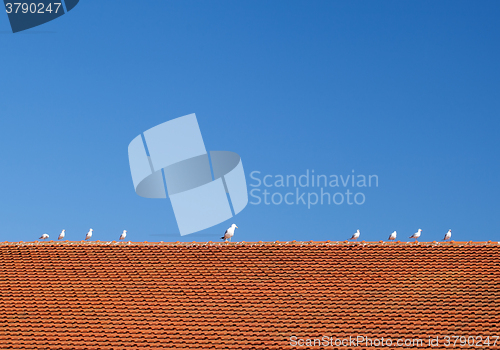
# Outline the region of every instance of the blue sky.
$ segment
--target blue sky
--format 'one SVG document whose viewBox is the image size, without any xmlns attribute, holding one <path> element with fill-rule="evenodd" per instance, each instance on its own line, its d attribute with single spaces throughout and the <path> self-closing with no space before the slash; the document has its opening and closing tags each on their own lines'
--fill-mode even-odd
<svg viewBox="0 0 500 350">
<path fill-rule="evenodd" d="M 499 174 L 500 84 L 500 3 L 495 1 L 404 1 L 371 2 L 367 1 L 156 1 L 146 3 L 134 1 L 82 1 L 68 14 L 36 28 L 12 35 L 6 14 L 0 16 L 0 99 L 1 213 L 0 241 L 31 241 L 48 232 L 54 239 L 64 227 L 68 240 L 81 240 L 92 226 L 95 240 L 116 240 L 124 228 L 132 241 L 217 241 L 232 222 L 238 224 L 235 241 L 346 240 L 359 228 L 365 241 L 385 240 L 396 229 L 402 241 L 421 227 L 423 241 L 440 240 L 450 227 L 455 240 L 499 240 Z M 134 193 L 126 149 L 133 138 L 157 124 L 195 112 L 208 150 L 229 150 L 240 154 L 250 188 L 252 170 L 265 175 L 303 175 L 307 170 L 326 175 L 377 174 L 380 186 L 361 189 L 367 198 L 363 205 L 255 205 L 250 204 L 234 218 L 204 231 L 181 238 L 169 200 L 143 199 Z M 270 192 L 288 193 L 287 188 L 269 188 Z M 324 188 L 331 193 L 345 192 L 345 188 Z M 299 188 L 308 193 L 319 189 Z"/>
</svg>

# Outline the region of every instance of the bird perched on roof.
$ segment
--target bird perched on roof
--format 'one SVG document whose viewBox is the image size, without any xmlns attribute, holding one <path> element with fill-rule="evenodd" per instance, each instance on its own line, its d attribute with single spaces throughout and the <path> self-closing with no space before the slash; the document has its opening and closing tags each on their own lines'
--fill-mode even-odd
<svg viewBox="0 0 500 350">
<path fill-rule="evenodd" d="M 351 240 L 357 240 L 358 237 L 359 239 L 360 234 L 360 230 L 358 229 L 352 236 L 350 239 Z"/>
<path fill-rule="evenodd" d="M 389 236 L 388 240 L 392 240 L 393 241 L 395 240 L 397 236 L 397 232 L 395 231 Z"/>
<path fill-rule="evenodd" d="M 421 229 L 418 229 L 418 231 L 408 238 L 414 238 L 415 240 L 416 243 L 417 241 L 417 240 L 420 236 L 422 231 Z"/>
<path fill-rule="evenodd" d="M 450 239 L 452 234 L 451 231 L 451 229 L 449 229 L 449 230 L 445 235 L 444 239 L 443 240 L 445 241 Z"/>
<path fill-rule="evenodd" d="M 119 238 L 120 240 L 124 240 L 126 236 L 127 232 L 128 231 L 124 230 L 123 231 Z"/>
<path fill-rule="evenodd" d="M 42 236 L 38 239 L 43 239 L 44 240 L 49 238 L 49 235 L 45 233 L 46 234 L 42 234 Z"/>
<path fill-rule="evenodd" d="M 87 240 L 91 238 L 93 233 L 93 229 L 90 229 L 86 235 L 85 240 Z"/>
<path fill-rule="evenodd" d="M 231 227 L 226 230 L 222 238 L 220 239 L 225 239 L 226 242 L 229 240 L 227 239 L 231 240 L 231 237 L 234 236 L 235 229 L 238 228 L 235 224 L 232 224 Z"/>
<path fill-rule="evenodd" d="M 65 236 L 65 232 L 64 228 L 60 234 L 59 233 L 58 240 L 59 240 L 63 239 Z"/>
</svg>

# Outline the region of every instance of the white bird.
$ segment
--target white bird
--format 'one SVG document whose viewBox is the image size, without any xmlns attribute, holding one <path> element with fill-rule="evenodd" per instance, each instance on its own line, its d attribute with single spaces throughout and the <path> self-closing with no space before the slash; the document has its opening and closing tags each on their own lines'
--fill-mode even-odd
<svg viewBox="0 0 500 350">
<path fill-rule="evenodd" d="M 444 239 L 443 240 L 445 241 L 450 239 L 452 234 L 451 232 L 451 228 L 445 235 Z"/>
<path fill-rule="evenodd" d="M 226 230 L 222 238 L 220 239 L 225 239 L 226 242 L 229 240 L 227 239 L 231 240 L 231 237 L 234 236 L 235 228 L 239 228 L 234 224 L 232 224 L 231 227 Z"/>
<path fill-rule="evenodd" d="M 123 230 L 122 234 L 121 234 L 119 239 L 122 240 L 124 240 L 126 236 L 127 231 L 125 230 Z"/>
<path fill-rule="evenodd" d="M 49 235 L 45 233 L 46 234 L 44 234 L 38 239 L 43 239 L 44 240 L 49 238 Z"/>
<path fill-rule="evenodd" d="M 87 240 L 91 238 L 93 233 L 93 229 L 90 229 L 86 235 L 85 240 Z"/>
<path fill-rule="evenodd" d="M 395 231 L 392 233 L 391 234 L 388 239 L 393 241 L 395 240 L 397 236 L 397 232 Z"/>
<path fill-rule="evenodd" d="M 65 236 L 65 232 L 64 228 L 60 234 L 59 233 L 58 240 L 59 240 L 63 239 Z"/>
<path fill-rule="evenodd" d="M 419 231 L 415 233 L 411 236 L 408 238 L 414 238 L 416 243 L 418 241 L 416 240 L 420 237 L 422 230 L 420 229 L 417 230 Z"/>
<path fill-rule="evenodd" d="M 360 234 L 360 230 L 358 229 L 352 236 L 350 239 L 351 240 L 357 240 L 358 237 L 359 239 Z"/>
</svg>

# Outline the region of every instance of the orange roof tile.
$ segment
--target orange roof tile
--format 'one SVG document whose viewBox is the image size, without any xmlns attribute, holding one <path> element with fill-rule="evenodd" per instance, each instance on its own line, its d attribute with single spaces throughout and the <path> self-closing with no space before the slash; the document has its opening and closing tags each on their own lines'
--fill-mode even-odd
<svg viewBox="0 0 500 350">
<path fill-rule="evenodd" d="M 0 349 L 216 349 L 300 349 L 321 347 L 293 346 L 317 339 L 331 342 L 323 348 L 376 349 L 384 348 L 372 343 L 377 339 L 406 340 L 423 339 L 423 346 L 394 346 L 385 348 L 407 349 L 428 348 L 429 337 L 439 337 L 439 345 L 432 349 L 447 349 L 444 336 L 466 337 L 469 342 L 489 337 L 490 345 L 481 348 L 500 348 L 500 340 L 493 346 L 500 321 L 500 246 L 497 242 L 405 243 L 286 242 L 262 243 L 175 243 L 47 242 L 23 243 L 0 243 Z M 335 346 L 334 341 L 366 336 L 373 342 L 346 346 Z M 455 348 L 479 348 L 472 346 L 462 347 L 460 338 Z"/>
</svg>

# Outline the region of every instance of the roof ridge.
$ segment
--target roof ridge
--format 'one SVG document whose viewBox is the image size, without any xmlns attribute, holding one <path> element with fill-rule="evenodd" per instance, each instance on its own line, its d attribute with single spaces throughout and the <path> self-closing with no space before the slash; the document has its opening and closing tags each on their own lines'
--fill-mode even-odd
<svg viewBox="0 0 500 350">
<path fill-rule="evenodd" d="M 178 241 L 174 242 L 156 242 L 108 241 L 52 241 L 36 241 L 0 242 L 0 246 L 17 245 L 50 245 L 55 246 L 74 245 L 83 246 L 102 245 L 125 246 L 165 246 L 177 245 L 179 246 L 202 245 L 216 245 L 227 246 L 250 245 L 334 245 L 357 246 L 383 246 L 387 247 L 400 246 L 461 246 L 465 245 L 469 246 L 486 245 L 500 245 L 500 242 L 492 241 L 452 241 L 442 242 L 438 241 L 426 242 L 406 242 L 398 241 L 394 242 L 378 241 L 362 241 L 358 242 L 342 241 L 269 241 L 247 242 L 243 241 L 239 242 L 215 242 L 211 241 L 203 242 L 182 242 Z"/>
</svg>

